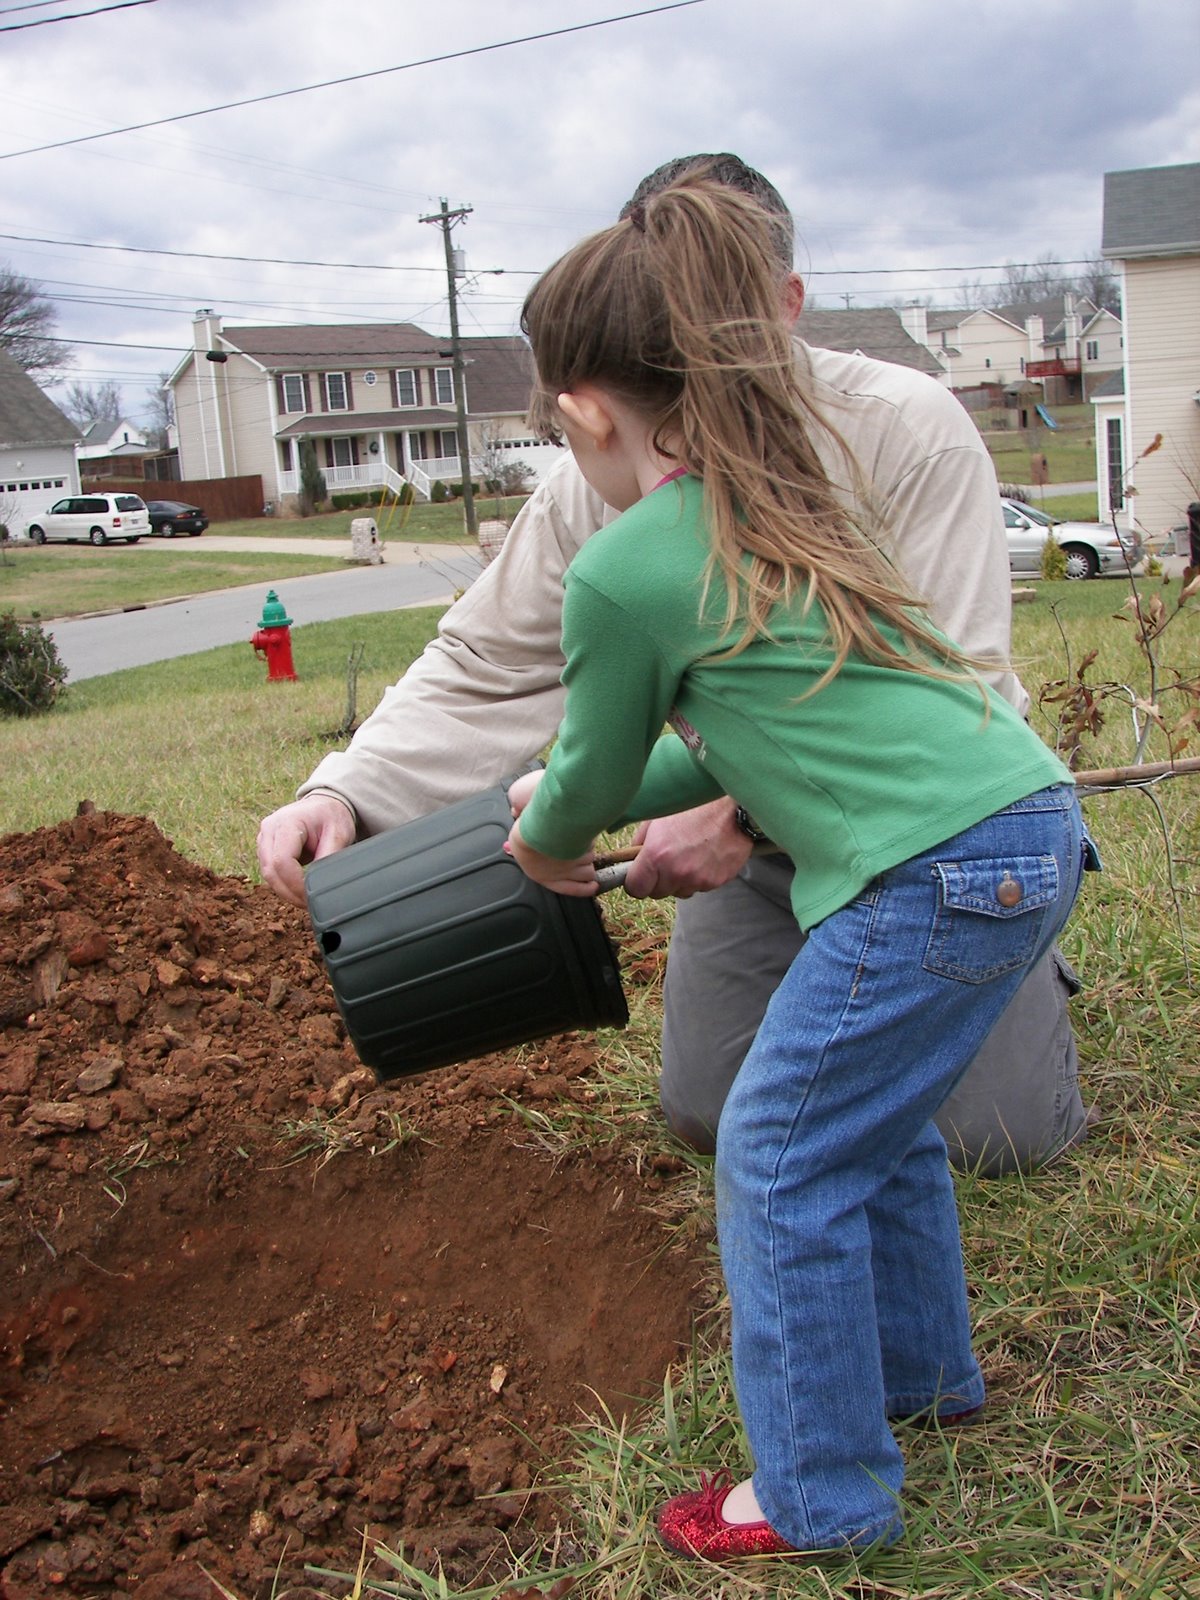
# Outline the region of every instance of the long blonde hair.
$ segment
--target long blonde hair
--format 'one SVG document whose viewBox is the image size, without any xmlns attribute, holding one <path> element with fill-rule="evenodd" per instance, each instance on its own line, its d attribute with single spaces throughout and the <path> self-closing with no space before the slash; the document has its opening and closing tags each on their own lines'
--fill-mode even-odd
<svg viewBox="0 0 1200 1600">
<path fill-rule="evenodd" d="M 959 678 L 976 663 L 935 635 L 879 542 L 883 533 L 858 472 L 850 502 L 834 487 L 811 441 L 815 428 L 832 436 L 849 464 L 853 455 L 803 390 L 783 306 L 787 272 L 775 244 L 772 220 L 757 202 L 715 181 L 701 166 L 631 208 L 624 220 L 578 244 L 541 277 L 526 298 L 520 322 L 532 345 L 540 386 L 531 415 L 544 433 L 554 430 L 553 397 L 588 380 L 610 389 L 653 425 L 656 446 L 702 479 L 711 549 L 707 578 L 720 574 L 726 588 L 725 628 L 734 654 L 757 636 L 770 637 L 770 612 L 800 594 L 805 611 L 818 601 L 827 621 L 834 660 L 811 693 L 835 676 L 851 652 L 888 667 Z M 898 648 L 879 624 L 901 636 Z"/>
</svg>

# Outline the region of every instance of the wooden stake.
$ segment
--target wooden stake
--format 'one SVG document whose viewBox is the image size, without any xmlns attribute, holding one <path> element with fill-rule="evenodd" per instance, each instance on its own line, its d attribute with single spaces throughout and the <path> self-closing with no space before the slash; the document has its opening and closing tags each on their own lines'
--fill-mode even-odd
<svg viewBox="0 0 1200 1600">
<path fill-rule="evenodd" d="M 1073 776 L 1077 787 L 1104 787 L 1136 784 L 1153 779 L 1200 772 L 1200 758 L 1189 758 L 1170 762 L 1152 763 L 1075 772 Z"/>
</svg>

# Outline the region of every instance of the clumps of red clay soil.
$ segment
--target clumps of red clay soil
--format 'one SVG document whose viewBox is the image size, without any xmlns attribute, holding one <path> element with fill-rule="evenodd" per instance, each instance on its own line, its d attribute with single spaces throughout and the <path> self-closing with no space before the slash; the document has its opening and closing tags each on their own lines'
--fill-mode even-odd
<svg viewBox="0 0 1200 1600">
<path fill-rule="evenodd" d="M 210 1600 L 214 1578 L 244 1600 L 306 1585 L 340 1591 L 305 1568 L 354 1572 L 363 1533 L 465 1582 L 504 1572 L 503 1553 L 563 1520 L 564 1509 L 534 1486 L 584 1412 L 653 1394 L 690 1336 L 702 1269 L 668 1241 L 645 1201 L 670 1173 L 643 1173 L 620 1142 L 558 1160 L 531 1145 L 512 1103 L 591 1099 L 595 1056 L 585 1035 L 382 1086 L 355 1061 L 304 918 L 261 889 L 188 863 L 147 819 L 90 812 L 50 829 L 0 840 L 0 1596 L 138 1594 L 160 1600 Z"/>
</svg>

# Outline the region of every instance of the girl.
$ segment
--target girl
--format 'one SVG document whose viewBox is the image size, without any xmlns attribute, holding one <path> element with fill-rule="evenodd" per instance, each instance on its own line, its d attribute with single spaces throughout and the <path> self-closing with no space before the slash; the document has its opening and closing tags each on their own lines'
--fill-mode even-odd
<svg viewBox="0 0 1200 1600">
<path fill-rule="evenodd" d="M 711 1559 L 867 1547 L 898 1538 L 902 1463 L 889 1420 L 964 1420 L 983 1405 L 984 1385 L 970 1346 L 965 1281 L 946 1148 L 931 1119 L 1027 972 L 1067 920 L 1088 845 L 1069 773 L 905 594 L 848 462 L 846 485 L 831 484 L 806 438 L 813 414 L 798 383 L 782 303 L 784 276 L 761 208 L 701 173 L 682 180 L 568 253 L 530 291 L 522 319 L 536 359 L 541 421 L 562 427 L 585 477 L 623 516 L 590 539 L 568 570 L 563 617 L 567 713 L 546 770 L 514 785 L 511 849 L 524 871 L 563 894 L 594 894 L 591 842 L 604 829 L 731 795 L 796 864 L 793 909 L 808 938 L 770 1005 L 719 1121 L 716 1164 L 718 1236 L 732 1312 L 734 1374 L 755 1475 L 731 1488 L 725 1476 L 662 1506 L 658 1533 L 674 1551 Z"/>
</svg>

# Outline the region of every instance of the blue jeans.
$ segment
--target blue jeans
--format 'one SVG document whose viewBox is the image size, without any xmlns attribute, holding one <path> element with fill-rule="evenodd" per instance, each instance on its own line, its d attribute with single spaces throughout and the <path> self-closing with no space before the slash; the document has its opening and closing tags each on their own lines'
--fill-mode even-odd
<svg viewBox="0 0 1200 1600">
<path fill-rule="evenodd" d="M 813 929 L 775 994 L 722 1112 L 717 1138 L 717 1214 L 721 1258 L 732 1307 L 734 1377 L 755 1468 L 754 1491 L 771 1526 L 797 1548 L 864 1547 L 899 1537 L 902 1460 L 887 1419 L 930 1407 L 949 1414 L 981 1404 L 985 1385 L 971 1349 L 966 1287 L 953 1188 L 944 1141 L 931 1120 L 1033 964 L 1047 951 L 1071 912 L 1089 846 L 1073 787 L 1063 784 L 1030 796 L 876 879 L 861 895 Z"/>
</svg>

